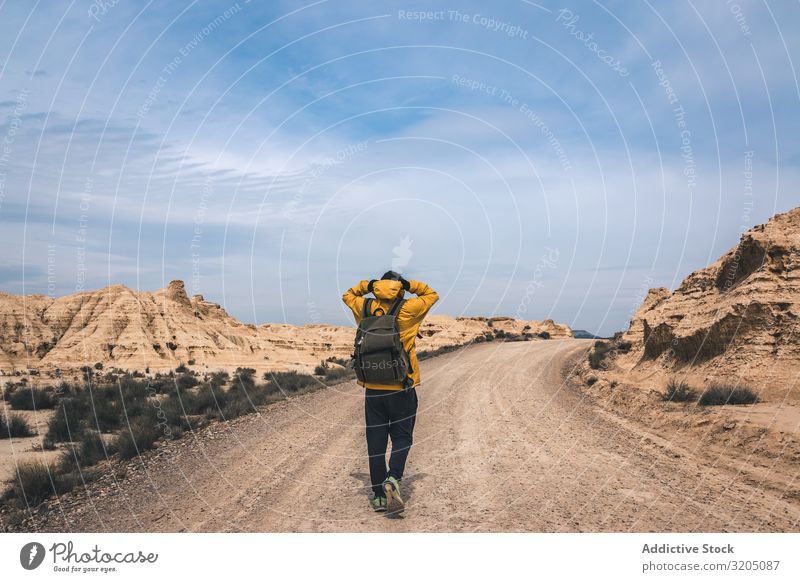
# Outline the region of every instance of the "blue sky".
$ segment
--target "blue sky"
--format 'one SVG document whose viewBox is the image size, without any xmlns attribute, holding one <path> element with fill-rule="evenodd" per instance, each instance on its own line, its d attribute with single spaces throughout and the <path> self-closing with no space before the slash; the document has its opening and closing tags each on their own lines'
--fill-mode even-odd
<svg viewBox="0 0 800 582">
<path fill-rule="evenodd" d="M 685 275 L 706 265 L 736 243 L 741 231 L 800 204 L 800 90 L 798 80 L 800 7 L 797 3 L 731 2 L 457 2 L 137 2 L 4 2 L 0 7 L 0 289 L 14 293 L 65 294 L 115 283 L 152 291 L 177 278 L 247 322 L 349 322 L 340 293 L 362 278 L 373 278 L 392 266 L 439 289 L 443 298 L 436 311 L 456 315 L 509 315 L 533 319 L 551 318 L 605 334 L 623 328 L 649 286 L 676 287 Z"/>
</svg>

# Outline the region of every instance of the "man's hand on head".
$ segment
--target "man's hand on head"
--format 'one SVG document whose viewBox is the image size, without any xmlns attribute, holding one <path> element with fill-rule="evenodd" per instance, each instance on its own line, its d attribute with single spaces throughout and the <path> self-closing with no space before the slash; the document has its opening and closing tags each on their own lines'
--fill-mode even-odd
<svg viewBox="0 0 800 582">
<path fill-rule="evenodd" d="M 374 279 L 372 280 L 370 280 L 367 287 L 369 293 L 373 293 L 374 291 L 373 286 L 374 288 L 374 283 L 377 281 Z"/>
<path fill-rule="evenodd" d="M 403 277 L 401 276 L 400 275 L 399 280 L 401 282 L 403 289 L 407 292 L 411 291 L 410 290 L 410 282 Z"/>
</svg>

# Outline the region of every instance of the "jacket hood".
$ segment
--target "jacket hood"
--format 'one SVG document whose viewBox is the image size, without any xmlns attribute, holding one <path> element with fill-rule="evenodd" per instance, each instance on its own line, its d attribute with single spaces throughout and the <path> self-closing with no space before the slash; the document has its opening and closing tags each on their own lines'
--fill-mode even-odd
<svg viewBox="0 0 800 582">
<path fill-rule="evenodd" d="M 399 296 L 403 296 L 404 292 L 401 282 L 393 280 L 378 280 L 373 285 L 373 295 L 380 300 L 393 301 Z"/>
</svg>

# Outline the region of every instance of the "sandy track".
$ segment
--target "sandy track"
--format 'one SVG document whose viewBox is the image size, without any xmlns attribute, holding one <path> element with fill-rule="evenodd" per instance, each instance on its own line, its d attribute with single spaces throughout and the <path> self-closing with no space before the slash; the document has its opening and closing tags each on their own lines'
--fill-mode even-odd
<svg viewBox="0 0 800 582">
<path fill-rule="evenodd" d="M 684 448 L 666 446 L 629 423 L 617 423 L 565 385 L 561 373 L 564 362 L 587 348 L 586 341 L 552 341 L 484 344 L 424 362 L 416 435 L 403 486 L 408 508 L 405 518 L 394 519 L 372 513 L 368 507 L 368 483 L 361 389 L 352 383 L 278 403 L 257 414 L 242 418 L 200 439 L 190 436 L 175 456 L 152 459 L 138 472 L 103 495 L 48 520 L 48 529 L 79 531 L 729 531 L 796 531 L 800 514 L 800 502 L 727 470 L 714 468 Z"/>
</svg>

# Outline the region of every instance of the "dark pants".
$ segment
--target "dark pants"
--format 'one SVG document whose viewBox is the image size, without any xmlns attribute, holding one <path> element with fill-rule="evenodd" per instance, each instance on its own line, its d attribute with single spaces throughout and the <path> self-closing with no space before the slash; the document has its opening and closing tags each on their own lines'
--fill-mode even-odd
<svg viewBox="0 0 800 582">
<path fill-rule="evenodd" d="M 376 496 L 385 496 L 381 485 L 389 475 L 397 479 L 402 478 L 406 461 L 412 442 L 412 437 L 418 403 L 415 389 L 391 391 L 366 389 L 365 404 L 366 433 L 372 489 Z M 389 461 L 388 473 L 385 456 L 389 437 L 391 436 L 392 450 Z"/>
</svg>

